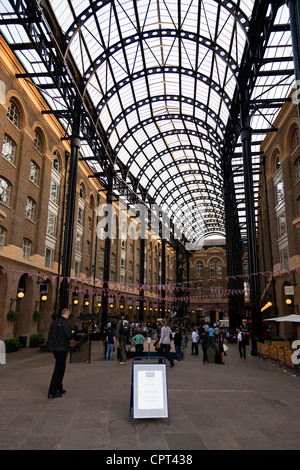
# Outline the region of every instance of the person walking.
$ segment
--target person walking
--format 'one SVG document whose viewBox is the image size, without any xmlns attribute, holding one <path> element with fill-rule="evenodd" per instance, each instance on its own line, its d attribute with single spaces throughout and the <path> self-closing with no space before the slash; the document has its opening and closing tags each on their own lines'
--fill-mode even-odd
<svg viewBox="0 0 300 470">
<path fill-rule="evenodd" d="M 175 364 L 170 351 L 171 347 L 170 339 L 171 337 L 172 332 L 169 326 L 167 326 L 167 322 L 165 319 L 163 322 L 163 326 L 161 330 L 161 334 L 159 342 L 160 344 L 160 351 L 165 354 L 170 363 L 170 365 L 172 368 Z M 159 361 L 161 364 L 161 359 Z"/>
<path fill-rule="evenodd" d="M 120 364 L 125 364 L 127 363 L 126 358 L 126 345 L 131 342 L 131 328 L 130 323 L 128 319 L 125 319 L 125 314 L 123 311 L 121 314 L 121 318 L 117 323 L 115 335 L 117 341 L 119 345 L 120 353 Z"/>
<path fill-rule="evenodd" d="M 177 360 L 180 361 L 181 359 L 181 352 L 182 338 L 181 329 L 178 327 L 177 326 L 174 337 L 174 342 L 176 354 Z"/>
<path fill-rule="evenodd" d="M 113 360 L 113 354 L 115 343 L 115 332 L 111 329 L 113 328 L 109 327 L 108 330 L 106 337 L 106 355 L 105 359 L 108 360 Z"/>
<path fill-rule="evenodd" d="M 57 398 L 62 396 L 66 392 L 63 388 L 63 380 L 65 372 L 67 355 L 69 348 L 72 335 L 71 327 L 68 321 L 70 314 L 70 309 L 64 309 L 61 313 L 60 317 L 52 323 L 50 327 L 46 344 L 46 349 L 54 354 L 55 361 L 55 365 L 49 388 L 48 393 L 48 398 Z"/>
<path fill-rule="evenodd" d="M 194 327 L 194 331 L 192 333 L 192 345 L 191 354 L 194 355 L 198 355 L 199 353 L 198 345 L 199 337 L 197 329 L 197 327 Z"/>
<path fill-rule="evenodd" d="M 239 329 L 237 338 L 240 357 L 241 358 L 246 358 L 246 349 L 247 337 L 246 333 Z"/>
<path fill-rule="evenodd" d="M 203 332 L 201 336 L 201 340 L 203 356 L 203 364 L 208 363 L 208 354 L 209 342 L 208 337 L 206 332 Z"/>
</svg>

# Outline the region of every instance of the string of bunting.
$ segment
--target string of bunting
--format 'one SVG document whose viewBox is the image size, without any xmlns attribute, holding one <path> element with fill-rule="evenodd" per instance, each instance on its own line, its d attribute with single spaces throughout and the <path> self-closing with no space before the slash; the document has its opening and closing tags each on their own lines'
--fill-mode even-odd
<svg viewBox="0 0 300 470">
<path fill-rule="evenodd" d="M 163 300 L 172 301 L 193 300 L 224 297 L 225 298 L 229 295 L 241 295 L 250 291 L 246 290 L 212 289 L 203 289 L 211 294 L 206 294 L 194 296 L 190 296 L 168 297 L 167 299 L 164 297 L 154 297 L 150 300 L 159 301 L 165 301 Z M 101 290 L 97 289 L 81 289 L 74 288 L 67 290 L 72 293 L 80 294 L 102 295 L 107 296 L 111 298 L 116 298 L 132 300 L 142 300 L 145 298 L 141 296 L 134 296 L 128 295 L 123 292 L 117 292 L 106 289 Z"/>
<path fill-rule="evenodd" d="M 124 291 L 133 291 L 137 289 L 140 291 L 148 291 L 157 289 L 158 291 L 165 290 L 177 292 L 181 291 L 182 289 L 191 290 L 200 287 L 203 289 L 202 284 L 206 282 L 213 283 L 211 282 L 217 283 L 217 281 L 222 281 L 226 280 L 227 284 L 231 278 L 236 281 L 240 279 L 249 281 L 252 276 L 264 275 L 266 278 L 268 275 L 272 277 L 276 275 L 281 276 L 286 273 L 289 274 L 294 271 L 299 274 L 300 272 L 300 267 L 284 270 L 270 271 L 239 275 L 216 278 L 200 279 L 185 281 L 179 283 L 159 284 L 155 285 L 149 284 L 139 284 L 101 281 L 98 279 L 76 278 L 68 277 L 65 278 L 61 276 L 36 273 L 14 270 L 7 270 L 0 267 L 0 271 L 4 274 L 10 273 L 12 275 L 16 274 L 27 275 L 28 279 L 35 275 L 40 280 L 45 282 L 49 279 L 54 283 L 58 278 L 60 283 L 65 279 L 67 279 L 68 286 L 73 280 L 73 285 L 77 283 L 86 284 L 95 288 L 97 286 L 103 288 L 103 284 L 107 284 L 108 288 L 113 290 L 117 289 L 121 289 Z M 217 292 L 224 291 L 229 295 L 240 294 L 247 292 L 243 289 L 224 289 L 218 288 Z"/>
</svg>

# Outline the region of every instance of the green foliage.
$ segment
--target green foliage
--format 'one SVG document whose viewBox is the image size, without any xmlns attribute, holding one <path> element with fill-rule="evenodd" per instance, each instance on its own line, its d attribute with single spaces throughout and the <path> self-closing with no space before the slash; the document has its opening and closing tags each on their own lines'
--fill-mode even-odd
<svg viewBox="0 0 300 470">
<path fill-rule="evenodd" d="M 41 344 L 45 342 L 45 341 L 44 337 L 40 334 L 36 333 L 38 334 L 35 334 L 31 335 L 29 339 L 30 339 L 29 347 L 36 348 L 34 347 L 39 347 Z"/>
<path fill-rule="evenodd" d="M 273 334 L 273 335 L 270 336 L 270 341 L 285 341 L 285 339 L 283 337 L 277 336 Z"/>
<path fill-rule="evenodd" d="M 53 321 L 54 321 L 58 318 L 58 314 L 55 312 L 53 312 L 51 316 Z"/>
<path fill-rule="evenodd" d="M 16 312 L 11 309 L 7 312 L 7 320 L 13 322 L 15 322 L 17 320 L 18 316 L 17 312 Z"/>
<path fill-rule="evenodd" d="M 33 313 L 33 317 L 34 321 L 39 321 L 41 317 L 41 313 L 37 310 L 36 309 Z"/>
<path fill-rule="evenodd" d="M 18 338 L 9 338 L 4 340 L 6 347 L 6 353 L 8 353 L 12 352 L 17 351 L 21 348 L 21 344 Z"/>
</svg>

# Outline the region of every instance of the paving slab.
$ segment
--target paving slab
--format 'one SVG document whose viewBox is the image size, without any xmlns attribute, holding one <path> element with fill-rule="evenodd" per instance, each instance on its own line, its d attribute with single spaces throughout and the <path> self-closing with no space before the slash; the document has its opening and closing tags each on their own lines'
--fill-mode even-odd
<svg viewBox="0 0 300 470">
<path fill-rule="evenodd" d="M 300 402 L 299 385 L 300 377 L 272 363 L 251 355 L 249 350 L 246 359 L 240 359 L 236 345 L 231 345 L 224 365 L 212 363 L 203 365 L 201 352 L 198 357 L 190 355 L 189 345 L 185 350 L 184 360 L 175 363 L 175 367 L 167 366 L 169 420 L 157 418 L 132 420 L 130 403 L 131 391 L 132 363 L 121 365 L 116 361 L 104 361 L 103 343 L 96 341 L 92 343 L 92 358 L 90 363 L 67 363 L 64 386 L 67 391 L 60 399 L 47 399 L 47 392 L 54 365 L 53 355 L 36 349 L 26 348 L 6 355 L 6 365 L 0 365 L 0 450 L 99 450 L 106 455 L 116 452 L 130 452 L 135 455 L 140 452 L 169 453 L 208 450 L 300 450 Z"/>
</svg>

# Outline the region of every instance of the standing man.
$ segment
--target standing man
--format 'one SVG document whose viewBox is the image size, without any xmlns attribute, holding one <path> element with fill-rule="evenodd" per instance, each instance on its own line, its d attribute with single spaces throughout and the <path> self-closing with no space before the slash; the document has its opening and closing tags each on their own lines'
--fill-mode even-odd
<svg viewBox="0 0 300 470">
<path fill-rule="evenodd" d="M 240 358 L 246 358 L 246 353 L 247 335 L 243 331 L 239 329 L 238 332 L 238 336 L 237 336 Z"/>
<path fill-rule="evenodd" d="M 125 319 L 125 315 L 123 311 L 121 314 L 121 318 L 117 323 L 115 337 L 119 344 L 120 354 L 120 364 L 126 364 L 126 344 L 131 341 L 131 328 L 130 323 L 128 319 Z"/>
<path fill-rule="evenodd" d="M 176 330 L 174 338 L 174 342 L 176 354 L 177 360 L 180 361 L 181 359 L 181 351 L 182 339 L 181 328 L 177 327 Z"/>
<path fill-rule="evenodd" d="M 48 394 L 48 398 L 57 398 L 62 396 L 65 391 L 62 383 L 66 366 L 66 360 L 72 334 L 72 330 L 68 321 L 70 314 L 70 309 L 64 309 L 58 319 L 53 322 L 50 328 L 46 345 L 47 350 L 52 351 L 56 361 L 55 366 L 49 388 Z"/>
</svg>

